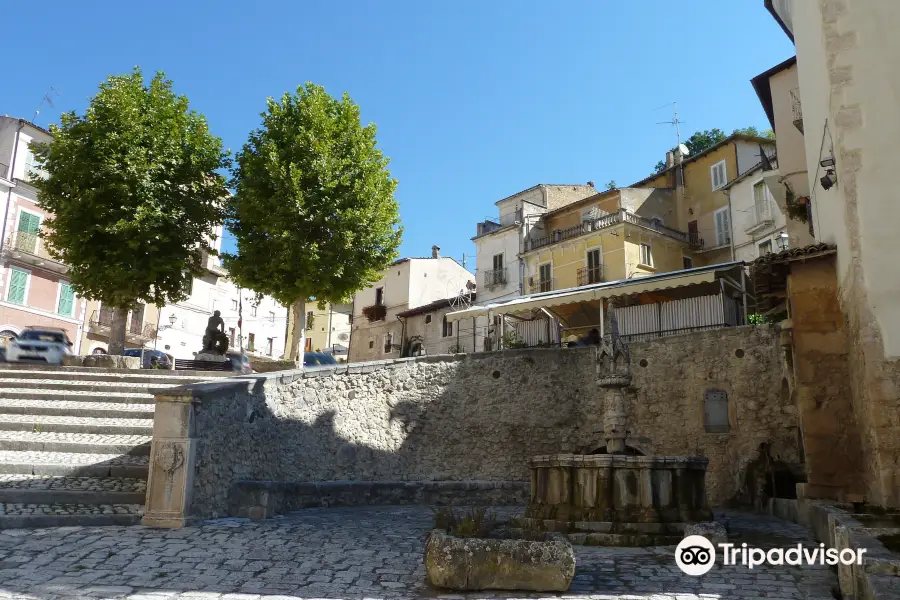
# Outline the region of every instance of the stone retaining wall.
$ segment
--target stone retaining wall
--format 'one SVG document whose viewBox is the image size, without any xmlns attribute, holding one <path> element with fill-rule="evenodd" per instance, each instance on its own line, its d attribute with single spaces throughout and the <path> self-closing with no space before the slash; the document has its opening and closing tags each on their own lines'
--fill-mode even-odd
<svg viewBox="0 0 900 600">
<path fill-rule="evenodd" d="M 590 453 L 603 446 L 602 398 L 597 387 L 593 349 L 540 349 L 402 359 L 259 375 L 185 387 L 158 394 L 146 523 L 176 524 L 187 516 L 218 517 L 237 510 L 229 498 L 240 481 L 329 482 L 529 481 L 528 457 L 563 452 Z M 676 336 L 630 345 L 634 378 L 629 396 L 629 436 L 626 443 L 645 454 L 704 455 L 710 458 L 707 486 L 711 505 L 719 504 L 735 496 L 745 484 L 749 466 L 760 460 L 760 444 L 768 444 L 771 458 L 797 462 L 797 422 L 793 406 L 781 394 L 778 349 L 771 326 L 752 326 Z M 711 389 L 727 392 L 728 432 L 707 433 L 704 426 L 704 392 Z M 182 480 L 190 493 L 182 497 L 170 491 Z"/>
</svg>

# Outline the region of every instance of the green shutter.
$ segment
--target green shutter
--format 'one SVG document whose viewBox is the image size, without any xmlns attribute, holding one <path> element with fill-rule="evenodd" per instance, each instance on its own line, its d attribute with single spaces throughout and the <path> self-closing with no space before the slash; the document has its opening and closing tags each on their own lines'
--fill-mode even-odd
<svg viewBox="0 0 900 600">
<path fill-rule="evenodd" d="M 61 282 L 60 285 L 60 294 L 57 313 L 61 315 L 68 316 L 72 316 L 74 301 L 74 291 L 69 283 Z"/>
<path fill-rule="evenodd" d="M 7 301 L 18 304 L 24 304 L 26 287 L 28 278 L 28 272 L 12 267 L 9 282 L 9 288 L 7 294 Z"/>
<path fill-rule="evenodd" d="M 39 231 L 40 217 L 37 215 L 25 212 L 21 212 L 20 215 L 18 229 L 20 231 L 31 233 L 36 233 Z"/>
<path fill-rule="evenodd" d="M 35 253 L 37 246 L 40 223 L 40 216 L 25 212 L 20 212 L 16 237 L 15 248 L 20 251 L 31 253 Z"/>
</svg>

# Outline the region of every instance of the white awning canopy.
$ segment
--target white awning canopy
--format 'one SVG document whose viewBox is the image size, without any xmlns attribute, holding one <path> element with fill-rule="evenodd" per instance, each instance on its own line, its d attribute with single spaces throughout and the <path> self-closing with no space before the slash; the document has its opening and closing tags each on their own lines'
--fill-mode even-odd
<svg viewBox="0 0 900 600">
<path fill-rule="evenodd" d="M 477 305 L 465 310 L 448 313 L 446 317 L 449 322 L 489 315 L 492 312 L 496 314 L 520 313 L 531 310 L 593 301 L 623 295 L 631 295 L 715 282 L 719 274 L 744 265 L 743 261 L 737 261 L 633 279 L 621 280 L 562 290 L 529 295 L 509 300 Z"/>
</svg>

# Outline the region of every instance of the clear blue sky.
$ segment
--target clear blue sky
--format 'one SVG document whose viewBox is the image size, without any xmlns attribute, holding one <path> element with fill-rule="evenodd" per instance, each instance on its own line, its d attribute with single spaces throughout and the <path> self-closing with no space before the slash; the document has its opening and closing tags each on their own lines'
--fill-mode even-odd
<svg viewBox="0 0 900 600">
<path fill-rule="evenodd" d="M 81 111 L 107 74 L 125 73 L 138 64 L 148 73 L 161 69 L 208 119 L 213 132 L 235 151 L 257 125 L 267 96 L 277 96 L 310 79 L 335 95 L 347 91 L 361 107 L 364 121 L 377 123 L 380 148 L 390 157 L 405 231 L 401 256 L 425 256 L 434 243 L 459 260 L 465 252 L 473 271 L 475 223 L 497 213 L 493 202 L 538 183 L 631 183 L 646 176 L 676 140 L 673 128 L 655 123 L 671 119 L 671 107 L 655 109 L 677 100 L 685 138 L 697 129 L 769 126 L 748 80 L 793 54 L 793 47 L 759 0 L 633 0 L 628 2 L 508 0 L 433 2 L 420 0 L 323 2 L 310 0 L 257 3 L 220 1 L 82 2 L 75 10 L 71 2 L 47 0 L 38 3 L 16 2 L 4 8 L 4 22 L 19 34 L 0 93 L 0 112 L 29 119 L 51 85 L 59 91 L 54 108 L 44 107 L 35 123 L 45 126 L 57 120 L 61 110 Z"/>
</svg>

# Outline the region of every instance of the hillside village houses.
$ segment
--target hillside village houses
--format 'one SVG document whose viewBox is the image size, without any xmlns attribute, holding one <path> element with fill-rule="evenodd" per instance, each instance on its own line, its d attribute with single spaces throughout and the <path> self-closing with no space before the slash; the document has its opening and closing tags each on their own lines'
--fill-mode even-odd
<svg viewBox="0 0 900 600">
<path fill-rule="evenodd" d="M 103 353 L 108 346 L 111 312 L 100 303 L 76 296 L 66 278 L 67 266 L 51 258 L 39 234 L 42 223 L 49 215 L 37 205 L 36 190 L 27 183 L 28 174 L 41 172 L 29 147 L 31 141 L 45 142 L 51 139 L 49 132 L 22 119 L 0 115 L 0 201 L 5 206 L 0 247 L 0 338 L 16 337 L 27 325 L 63 328 L 73 343 L 73 351 L 80 354 Z M 217 256 L 205 256 L 205 274 L 190 280 L 188 297 L 185 301 L 159 309 L 155 306 L 140 304 L 128 313 L 126 329 L 126 347 L 157 348 L 177 358 L 191 359 L 202 347 L 202 339 L 208 318 L 214 310 L 220 310 L 233 348 L 243 350 L 251 356 L 279 358 L 284 352 L 286 309 L 266 296 L 254 307 L 256 294 L 250 290 L 240 290 L 230 281 Z M 220 226 L 216 232 L 215 249 L 221 249 L 222 231 Z M 243 308 L 243 328 L 238 327 L 238 308 Z"/>
<path fill-rule="evenodd" d="M 464 347 L 472 332 L 460 332 L 458 324 L 448 323 L 443 319 L 432 319 L 410 337 L 404 315 L 407 311 L 463 295 L 475 287 L 475 276 L 452 258 L 440 256 L 440 247 L 433 246 L 431 257 L 412 257 L 398 260 L 385 270 L 381 279 L 357 293 L 354 298 L 348 362 L 353 362 L 401 357 L 409 354 L 410 342 L 419 344 L 416 353 L 424 353 L 426 347 L 446 351 L 472 351 L 471 343 Z M 458 347 L 446 348 L 447 339 L 459 340 Z M 423 339 L 411 340 L 418 335 Z"/>
</svg>

